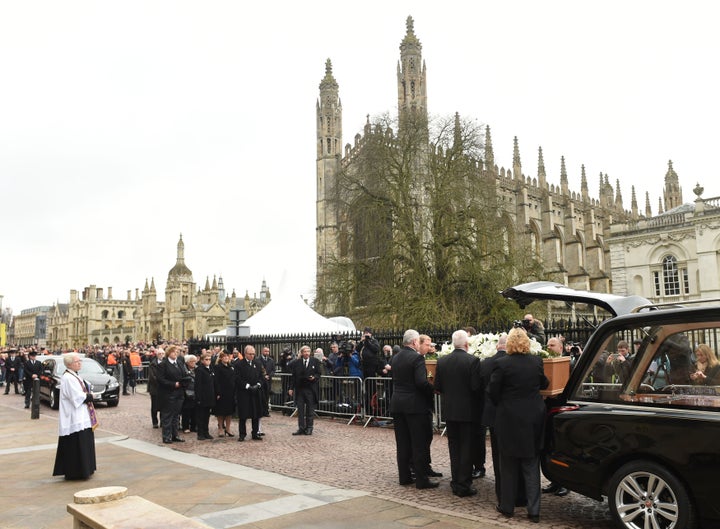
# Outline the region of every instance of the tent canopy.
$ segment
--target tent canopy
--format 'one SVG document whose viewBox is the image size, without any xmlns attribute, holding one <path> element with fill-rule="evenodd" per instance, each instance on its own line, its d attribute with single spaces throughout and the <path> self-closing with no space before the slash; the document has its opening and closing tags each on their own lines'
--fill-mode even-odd
<svg viewBox="0 0 720 529">
<path fill-rule="evenodd" d="M 346 333 L 356 331 L 355 327 L 351 320 L 344 318 L 345 324 L 327 319 L 308 306 L 299 294 L 295 295 L 287 293 L 286 276 L 283 276 L 278 294 L 272 298 L 270 302 L 256 314 L 249 318 L 240 326 L 241 330 L 248 329 L 251 336 L 261 335 L 280 334 L 320 333 L 324 332 L 333 333 Z"/>
</svg>

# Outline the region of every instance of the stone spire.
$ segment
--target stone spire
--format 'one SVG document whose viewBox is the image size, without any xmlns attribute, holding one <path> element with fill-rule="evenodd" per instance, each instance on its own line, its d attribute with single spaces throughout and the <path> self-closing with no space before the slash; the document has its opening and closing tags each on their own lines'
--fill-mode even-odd
<svg viewBox="0 0 720 529">
<path fill-rule="evenodd" d="M 184 256 L 184 243 L 182 239 L 182 233 L 180 236 L 177 246 L 177 252 L 176 265 L 169 271 L 168 276 L 168 281 L 172 278 L 185 278 L 187 277 L 192 278 L 192 273 L 189 268 L 185 265 Z"/>
<path fill-rule="evenodd" d="M 679 184 L 679 179 L 677 173 L 673 170 L 672 160 L 668 160 L 668 169 L 665 178 L 665 186 L 663 195 L 664 197 L 664 205 L 665 211 L 668 211 L 683 204 L 682 190 Z"/>
<path fill-rule="evenodd" d="M 623 202 L 620 185 L 619 180 L 620 179 L 616 179 L 616 183 L 615 204 L 616 208 L 621 211 L 624 209 L 623 206 Z"/>
<path fill-rule="evenodd" d="M 568 178 L 567 174 L 565 161 L 564 156 L 561 156 L 561 170 L 560 179 L 561 189 L 561 193 L 565 196 L 569 195 L 569 191 Z"/>
<path fill-rule="evenodd" d="M 546 176 L 546 172 L 543 155 L 542 147 L 538 147 L 538 167 L 537 171 L 538 177 L 538 184 L 541 190 L 545 190 L 547 186 Z"/>
<path fill-rule="evenodd" d="M 659 208 L 658 215 L 660 215 L 664 213 L 663 206 L 663 201 L 662 197 L 659 197 Z"/>
<path fill-rule="evenodd" d="M 487 171 L 494 172 L 494 168 L 495 164 L 494 155 L 491 136 L 490 127 L 486 125 L 485 138 L 485 168 Z"/>
<path fill-rule="evenodd" d="M 414 31 L 414 22 L 412 17 L 408 16 L 406 23 L 406 34 L 400 45 L 401 56 L 397 66 L 398 92 L 398 108 L 401 125 L 404 117 L 412 113 L 421 118 L 427 119 L 426 67 L 422 57 L 422 46 Z"/>
<path fill-rule="evenodd" d="M 635 186 L 633 184 L 631 187 L 631 214 L 633 219 L 637 219 L 638 217 L 638 206 L 636 196 Z"/>
<path fill-rule="evenodd" d="M 333 158 L 341 155 L 342 147 L 342 107 L 339 95 L 339 86 L 333 75 L 331 59 L 327 58 L 324 77 L 319 84 L 320 96 L 316 105 L 317 127 L 317 158 Z"/>
<path fill-rule="evenodd" d="M 462 131 L 460 119 L 460 115 L 456 111 L 454 121 L 454 132 L 453 130 L 454 137 L 453 142 L 454 140 L 454 148 L 461 152 L 463 142 L 462 137 Z"/>
<path fill-rule="evenodd" d="M 513 155 L 513 175 L 515 179 L 522 179 L 522 171 L 519 150 L 518 139 L 515 135 L 514 140 Z"/>
<path fill-rule="evenodd" d="M 652 217 L 650 200 L 649 196 L 649 192 L 646 192 L 646 199 L 645 212 L 645 216 L 648 218 Z"/>
<path fill-rule="evenodd" d="M 589 202 L 589 192 L 584 163 L 581 167 L 581 194 L 583 202 Z"/>
</svg>

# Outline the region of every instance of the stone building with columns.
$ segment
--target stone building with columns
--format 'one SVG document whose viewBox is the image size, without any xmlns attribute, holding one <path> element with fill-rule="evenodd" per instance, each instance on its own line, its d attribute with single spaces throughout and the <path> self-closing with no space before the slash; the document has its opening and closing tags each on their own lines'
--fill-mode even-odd
<svg viewBox="0 0 720 529">
<path fill-rule="evenodd" d="M 184 340 L 225 329 L 229 323 L 230 309 L 239 307 L 244 308 L 251 316 L 270 301 L 270 293 L 264 280 L 259 295 L 251 297 L 247 294 L 241 298 L 233 292 L 227 296 L 222 278 L 213 277 L 212 284 L 208 276 L 203 289 L 198 288 L 184 258 L 184 243 L 181 236 L 177 245 L 176 263 L 168 272 L 164 301 L 158 300 L 154 278 L 145 282 L 143 290 L 128 291 L 125 299 L 113 297 L 112 287 L 108 287 L 107 291 L 94 285 L 84 288 L 82 292 L 71 290 L 69 303 L 53 305 L 48 314 L 48 346 L 53 349 L 65 349 L 91 344 L 110 344 L 128 342 L 149 342 L 161 340 Z"/>
</svg>

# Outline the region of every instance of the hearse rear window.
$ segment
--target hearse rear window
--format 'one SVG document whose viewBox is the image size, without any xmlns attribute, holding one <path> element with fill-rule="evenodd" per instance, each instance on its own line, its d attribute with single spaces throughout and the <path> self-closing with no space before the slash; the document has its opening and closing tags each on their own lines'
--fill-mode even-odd
<svg viewBox="0 0 720 529">
<path fill-rule="evenodd" d="M 596 354 L 583 376 L 583 382 L 570 398 L 574 400 L 622 404 L 632 404 L 653 407 L 701 408 L 720 411 L 720 360 L 717 353 L 720 342 L 720 322 L 706 322 L 625 329 L 610 336 Z"/>
</svg>

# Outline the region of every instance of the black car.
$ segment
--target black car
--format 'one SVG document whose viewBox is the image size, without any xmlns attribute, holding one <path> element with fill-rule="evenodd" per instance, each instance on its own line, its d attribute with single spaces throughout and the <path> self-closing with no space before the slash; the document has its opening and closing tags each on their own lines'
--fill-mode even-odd
<svg viewBox="0 0 720 529">
<path fill-rule="evenodd" d="M 108 374 L 104 368 L 94 359 L 82 357 L 82 366 L 79 372 L 82 378 L 89 384 L 95 403 L 103 402 L 111 407 L 118 406 L 120 386 L 116 378 Z M 59 389 L 62 375 L 66 369 L 62 355 L 38 357 L 42 362 L 42 374 L 40 378 L 40 390 L 39 394 L 40 400 L 47 401 L 52 409 L 59 409 Z"/>
<path fill-rule="evenodd" d="M 555 283 L 535 282 L 507 289 L 501 293 L 525 306 L 534 300 L 557 300 L 569 303 L 588 303 L 608 311 L 608 318 L 597 327 L 587 342 L 562 394 L 548 399 L 547 439 L 542 461 L 543 474 L 553 482 L 594 499 L 607 498 L 611 513 L 620 528 L 683 529 L 720 521 L 720 503 L 717 498 L 720 469 L 720 376 L 710 376 L 710 371 L 720 375 L 716 354 L 720 345 L 720 306 L 719 302 L 687 303 L 684 307 L 654 305 L 644 298 L 576 291 Z M 708 345 L 706 376 L 703 380 L 697 374 L 696 350 L 700 344 Z"/>
</svg>

